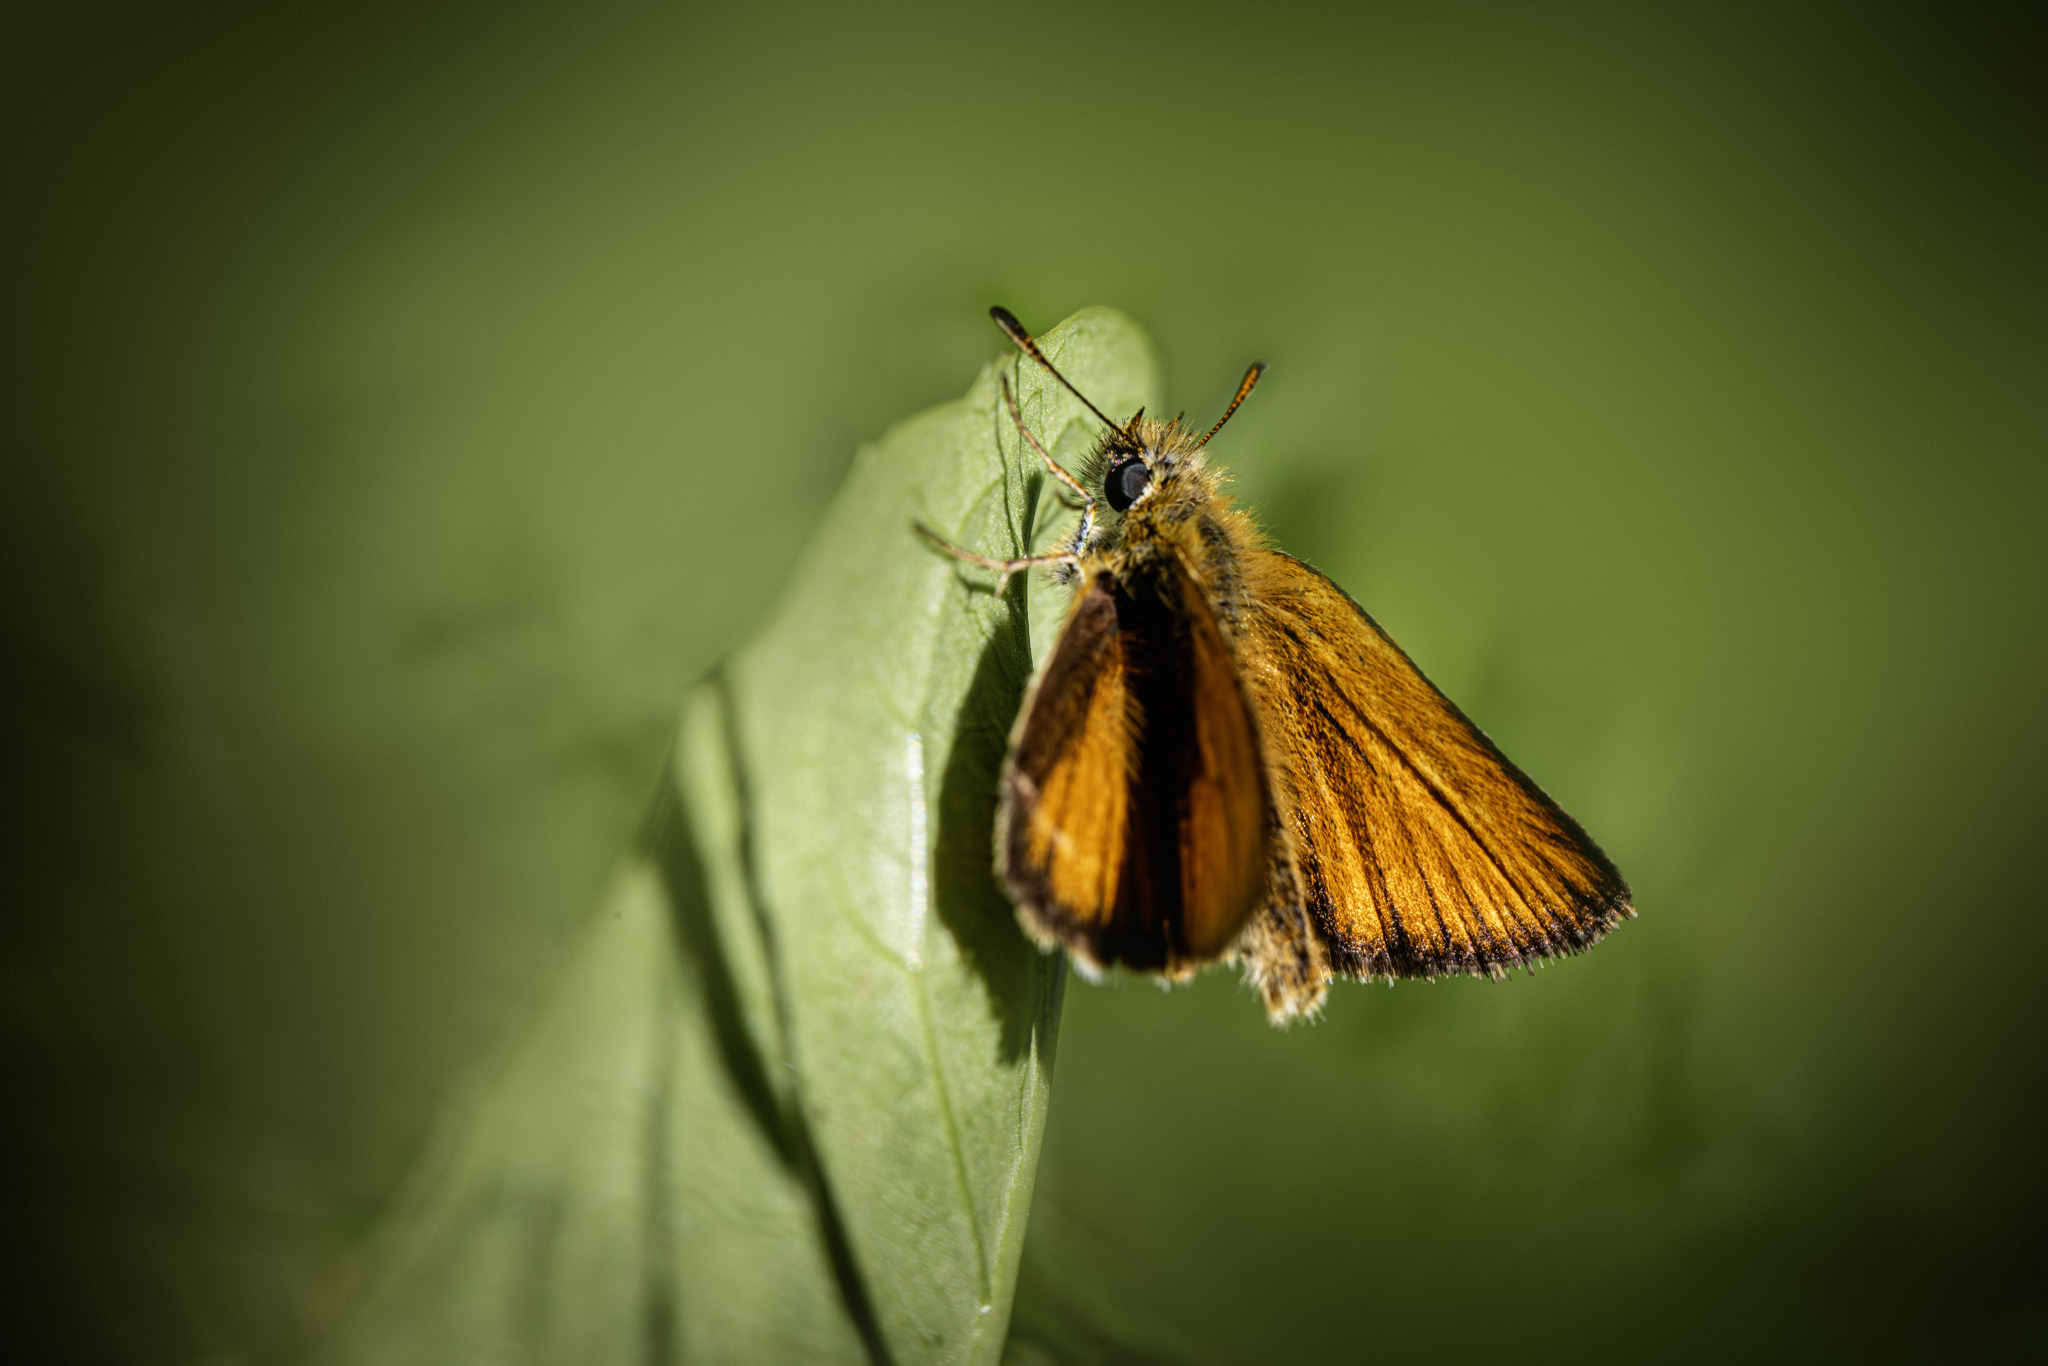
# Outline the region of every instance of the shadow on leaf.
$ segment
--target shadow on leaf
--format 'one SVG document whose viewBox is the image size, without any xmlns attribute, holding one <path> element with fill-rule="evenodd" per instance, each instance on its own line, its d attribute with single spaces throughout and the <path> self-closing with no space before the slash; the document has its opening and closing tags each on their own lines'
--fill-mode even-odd
<svg viewBox="0 0 2048 1366">
<path fill-rule="evenodd" d="M 1006 614 L 983 648 L 955 721 L 954 738 L 941 780 L 932 868 L 935 908 L 988 995 L 991 1010 L 1002 1026 L 1001 1057 L 1013 1064 L 1030 1048 L 1034 1027 L 1042 1032 L 1041 1048 L 1048 1050 L 1061 996 L 1058 987 L 1042 990 L 1044 974 L 1062 972 L 1061 960 L 1036 953 L 1020 959 L 1015 943 L 1021 932 L 996 873 L 994 847 L 998 786 L 1011 728 L 1033 668 L 1025 614 L 1025 580 L 1019 574 L 1005 593 Z"/>
</svg>

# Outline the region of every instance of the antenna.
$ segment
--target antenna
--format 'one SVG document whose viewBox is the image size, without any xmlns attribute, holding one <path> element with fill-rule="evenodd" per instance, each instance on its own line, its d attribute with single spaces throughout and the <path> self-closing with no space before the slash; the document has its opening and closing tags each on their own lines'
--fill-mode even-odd
<svg viewBox="0 0 2048 1366">
<path fill-rule="evenodd" d="M 1064 387 L 1108 427 L 1122 432 L 1125 428 L 1109 418 L 1059 372 L 1046 357 L 1030 334 L 1008 309 L 995 305 L 990 310 L 990 315 L 1015 344 L 1045 369 Z"/>
<path fill-rule="evenodd" d="M 1200 449 L 1220 430 L 1252 391 L 1266 367 L 1263 362 L 1254 362 L 1247 372 L 1235 396 L 1220 419 L 1196 445 L 1195 449 Z"/>
</svg>

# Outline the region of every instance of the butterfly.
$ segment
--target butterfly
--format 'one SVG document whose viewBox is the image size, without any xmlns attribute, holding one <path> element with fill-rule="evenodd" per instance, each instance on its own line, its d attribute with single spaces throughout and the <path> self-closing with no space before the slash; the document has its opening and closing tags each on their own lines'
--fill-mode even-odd
<svg viewBox="0 0 2048 1366">
<path fill-rule="evenodd" d="M 1061 467 L 1028 428 L 1006 378 L 1002 394 L 1016 428 L 1081 512 L 1074 530 L 1052 552 L 1005 559 L 976 554 L 917 526 L 943 552 L 1008 578 L 1041 564 L 1074 590 L 1064 623 L 1017 716 L 1000 782 L 996 863 L 1026 932 L 1045 949 L 1062 948 L 1087 976 L 1115 966 L 1182 980 L 1209 963 L 1237 961 L 1275 1024 L 1318 1012 L 1334 977 L 1371 980 L 1468 974 L 1502 978 L 1511 969 L 1587 948 L 1635 909 L 1617 868 L 1581 827 L 1440 692 L 1357 602 L 1315 568 L 1271 547 L 1250 517 L 1232 504 L 1204 450 L 1255 387 L 1265 366 L 1253 364 L 1221 419 L 1201 435 L 1178 419 L 1113 421 L 1064 378 L 1013 314 L 997 306 L 990 314 L 1020 350 L 1081 401 L 1105 429 L 1076 475 Z"/>
</svg>

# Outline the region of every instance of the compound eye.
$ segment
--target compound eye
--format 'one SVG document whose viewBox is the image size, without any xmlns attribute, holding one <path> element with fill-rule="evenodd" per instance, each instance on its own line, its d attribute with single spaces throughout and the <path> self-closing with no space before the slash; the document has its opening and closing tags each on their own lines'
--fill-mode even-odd
<svg viewBox="0 0 2048 1366">
<path fill-rule="evenodd" d="M 1150 471 L 1141 459 L 1132 459 L 1111 469 L 1105 478 L 1104 497 L 1116 512 L 1126 511 L 1149 487 Z"/>
</svg>

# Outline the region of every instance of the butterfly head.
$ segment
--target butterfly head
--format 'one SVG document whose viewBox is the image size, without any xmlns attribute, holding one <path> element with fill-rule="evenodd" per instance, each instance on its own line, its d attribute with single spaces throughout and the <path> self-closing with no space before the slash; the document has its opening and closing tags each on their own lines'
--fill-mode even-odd
<svg viewBox="0 0 2048 1366">
<path fill-rule="evenodd" d="M 1123 426 L 1110 428 L 1100 439 L 1084 473 L 1084 484 L 1115 513 L 1126 513 L 1135 505 L 1169 495 L 1201 466 L 1199 436 L 1178 418 L 1166 423 L 1144 417 L 1142 411 Z"/>
</svg>

